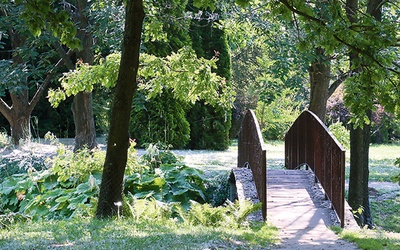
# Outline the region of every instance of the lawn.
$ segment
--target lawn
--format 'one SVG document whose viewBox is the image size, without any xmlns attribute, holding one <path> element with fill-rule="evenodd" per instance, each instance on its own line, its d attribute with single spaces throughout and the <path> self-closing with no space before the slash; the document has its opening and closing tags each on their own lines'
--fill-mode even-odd
<svg viewBox="0 0 400 250">
<path fill-rule="evenodd" d="M 250 227 L 240 228 L 193 226 L 171 220 L 154 220 L 136 221 L 131 218 L 110 220 L 101 220 L 84 218 L 79 220 L 69 220 L 14 223 L 9 227 L 0 229 L 0 249 L 124 249 L 216 249 L 221 248 L 226 249 L 265 249 L 271 247 L 276 240 L 277 231 L 274 227 L 264 224 L 256 224 Z"/>
</svg>

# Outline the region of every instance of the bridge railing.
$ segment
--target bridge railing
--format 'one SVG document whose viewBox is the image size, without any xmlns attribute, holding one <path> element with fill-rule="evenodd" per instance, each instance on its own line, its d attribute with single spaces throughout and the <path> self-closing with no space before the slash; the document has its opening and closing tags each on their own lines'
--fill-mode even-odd
<svg viewBox="0 0 400 250">
<path fill-rule="evenodd" d="M 262 214 L 264 221 L 266 218 L 267 201 L 266 186 L 266 148 L 262 136 L 258 121 L 253 111 L 249 109 L 246 114 L 242 123 L 241 128 L 239 135 L 238 146 L 238 167 L 248 167 L 252 170 L 253 176 L 259 199 L 262 204 Z"/>
<path fill-rule="evenodd" d="M 288 169 L 295 169 L 305 164 L 312 169 L 330 201 L 341 223 L 341 227 L 344 227 L 344 216 L 345 202 L 344 198 L 345 186 L 345 151 L 341 145 L 316 115 L 310 111 L 304 111 L 297 119 L 287 133 L 285 137 L 285 167 Z"/>
</svg>

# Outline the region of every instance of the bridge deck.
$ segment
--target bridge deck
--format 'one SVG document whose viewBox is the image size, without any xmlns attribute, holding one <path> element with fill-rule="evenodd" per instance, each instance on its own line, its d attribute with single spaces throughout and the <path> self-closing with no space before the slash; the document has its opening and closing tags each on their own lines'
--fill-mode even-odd
<svg viewBox="0 0 400 250">
<path fill-rule="evenodd" d="M 301 170 L 267 170 L 267 220 L 280 229 L 280 237 L 283 241 L 282 249 L 321 249 L 322 244 L 325 249 L 340 249 L 344 246 L 349 247 L 344 249 L 358 249 L 339 239 L 328 227 L 333 224 L 332 219 L 332 209 L 330 209 L 330 203 L 324 199 L 324 196 L 314 183 L 314 176 L 311 171 Z"/>
</svg>

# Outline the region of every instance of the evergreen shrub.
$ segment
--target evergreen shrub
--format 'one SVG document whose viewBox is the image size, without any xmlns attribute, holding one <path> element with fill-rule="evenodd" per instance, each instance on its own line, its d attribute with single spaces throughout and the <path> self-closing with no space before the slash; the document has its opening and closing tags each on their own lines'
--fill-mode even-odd
<svg viewBox="0 0 400 250">
<path fill-rule="evenodd" d="M 130 133 L 140 147 L 150 143 L 155 143 L 159 142 L 166 145 L 170 145 L 174 148 L 184 148 L 188 143 L 190 139 L 190 126 L 185 116 L 185 110 L 186 104 L 174 99 L 172 92 L 166 90 L 159 96 L 148 101 L 144 92 L 139 92 L 134 100 L 133 108 L 131 115 Z"/>
<path fill-rule="evenodd" d="M 189 149 L 201 149 L 220 150 L 224 150 L 228 148 L 230 144 L 229 134 L 231 123 L 231 112 L 220 108 L 215 108 L 202 102 L 196 102 L 195 104 L 187 114 L 187 118 L 190 124 L 191 131 L 190 132 L 190 141 L 188 145 Z"/>
</svg>

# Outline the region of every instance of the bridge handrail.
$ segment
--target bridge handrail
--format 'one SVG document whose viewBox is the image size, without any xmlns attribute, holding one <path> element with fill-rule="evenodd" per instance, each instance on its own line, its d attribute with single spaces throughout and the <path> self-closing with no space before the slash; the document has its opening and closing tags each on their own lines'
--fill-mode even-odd
<svg viewBox="0 0 400 250">
<path fill-rule="evenodd" d="M 344 197 L 345 187 L 345 150 L 328 129 L 316 115 L 310 111 L 306 110 L 299 116 L 287 133 L 285 137 L 285 167 L 288 169 L 295 169 L 305 164 L 312 169 L 321 185 L 325 191 L 326 196 L 330 199 L 332 205 L 341 223 L 341 227 L 344 227 L 344 219 L 345 201 Z"/>
<path fill-rule="evenodd" d="M 238 146 L 238 167 L 249 167 L 252 171 L 253 177 L 256 187 L 259 199 L 262 204 L 262 214 L 264 221 L 266 218 L 267 201 L 266 178 L 266 149 L 261 132 L 257 118 L 252 110 L 248 110 L 244 118 L 242 123 L 241 128 L 239 135 Z"/>
</svg>

